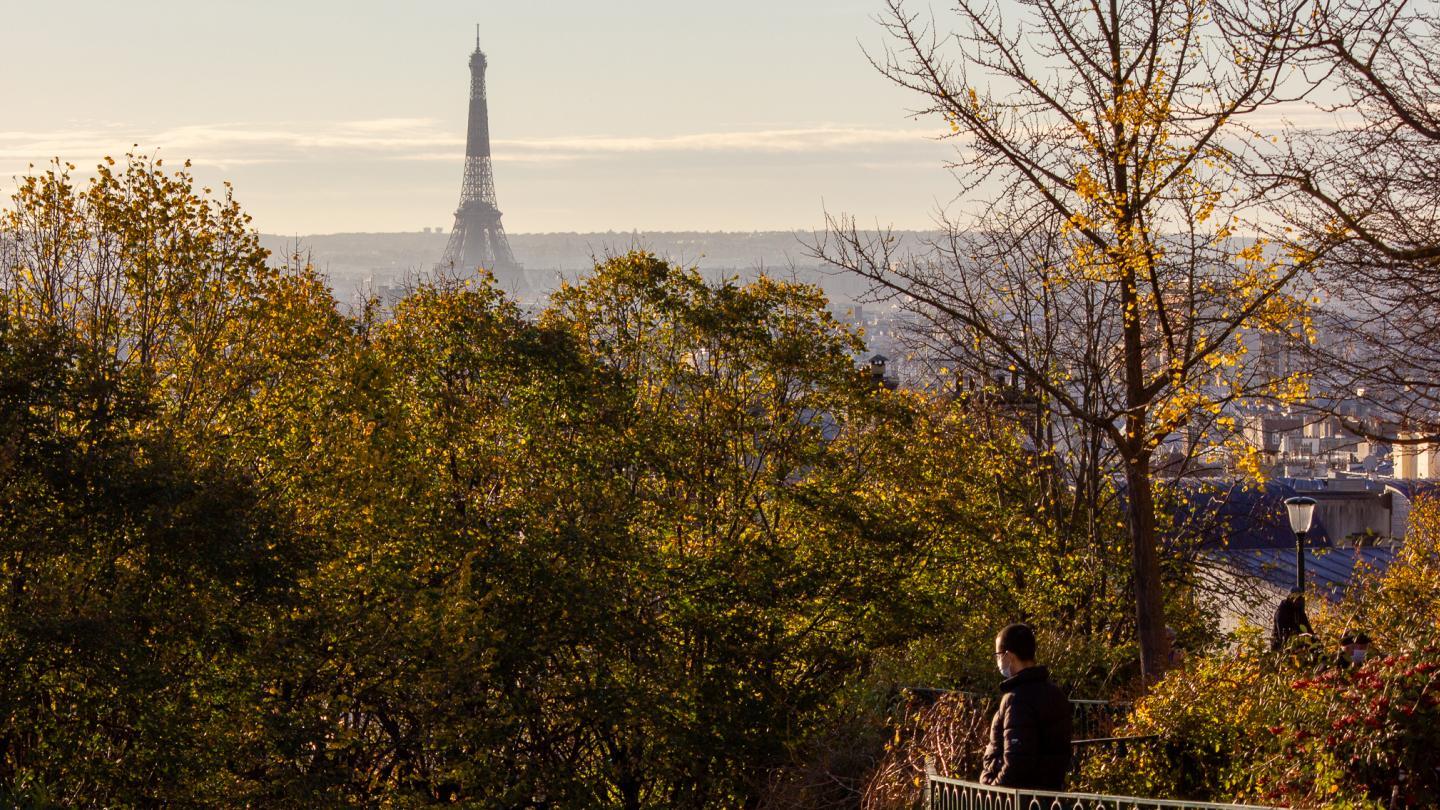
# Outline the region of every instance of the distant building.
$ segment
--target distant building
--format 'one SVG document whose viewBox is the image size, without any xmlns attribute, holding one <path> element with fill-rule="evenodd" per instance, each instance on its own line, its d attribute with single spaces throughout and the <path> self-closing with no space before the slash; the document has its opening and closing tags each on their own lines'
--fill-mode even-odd
<svg viewBox="0 0 1440 810">
<path fill-rule="evenodd" d="M 1440 445 L 1430 444 L 1397 444 L 1393 446 L 1394 464 L 1394 473 L 1397 478 L 1430 480 L 1440 478 Z M 1401 433 L 1399 438 L 1403 440 L 1411 440 L 1420 438 L 1417 434 Z"/>
<path fill-rule="evenodd" d="M 1239 413 L 1237 418 L 1242 436 L 1246 442 L 1260 451 L 1265 474 L 1281 477 L 1329 477 L 1333 471 L 1347 473 L 1366 469 L 1367 459 L 1371 465 L 1368 471 L 1375 472 L 1376 455 L 1382 450 L 1371 442 L 1348 429 L 1340 416 L 1312 413 L 1303 414 L 1287 410 L 1255 409 Z M 1354 418 L 1364 420 L 1363 414 L 1357 414 Z"/>
<path fill-rule="evenodd" d="M 1276 454 L 1280 451 L 1283 440 L 1288 436 L 1298 436 L 1303 429 L 1304 420 L 1297 415 L 1259 412 L 1248 414 L 1244 417 L 1242 433 L 1250 444 L 1266 454 Z"/>
<path fill-rule="evenodd" d="M 877 385 L 894 391 L 898 386 L 898 382 L 887 373 L 887 365 L 890 359 L 885 356 L 877 353 L 866 362 L 870 379 Z"/>
</svg>

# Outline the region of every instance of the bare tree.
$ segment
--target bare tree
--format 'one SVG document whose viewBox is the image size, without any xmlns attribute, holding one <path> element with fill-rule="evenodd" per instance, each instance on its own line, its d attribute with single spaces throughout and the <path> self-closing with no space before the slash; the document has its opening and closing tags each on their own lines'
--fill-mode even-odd
<svg viewBox="0 0 1440 810">
<path fill-rule="evenodd" d="M 1300 379 L 1268 377 L 1245 362 L 1247 340 L 1266 330 L 1302 338 L 1307 326 L 1301 301 L 1288 292 L 1316 258 L 1313 251 L 1278 252 L 1236 235 L 1254 198 L 1243 182 L 1258 134 L 1243 121 L 1281 96 L 1290 28 L 1265 43 L 1238 48 L 1203 0 L 1023 0 L 1017 4 L 959 0 L 955 34 L 896 0 L 889 0 L 883 23 L 893 43 L 874 63 L 888 78 L 924 100 L 915 115 L 942 118 L 962 147 L 953 168 L 963 199 L 979 212 L 943 222 L 948 235 L 918 254 L 900 256 L 888 234 L 863 233 L 850 218 L 833 217 L 816 255 L 870 279 L 880 293 L 902 297 L 947 336 L 955 358 L 1013 374 L 1054 412 L 1108 444 L 1123 482 L 1142 667 L 1148 679 L 1160 674 L 1165 658 L 1154 477 L 1157 458 L 1183 432 L 1225 425 L 1224 405 L 1252 396 L 1291 398 L 1303 392 Z"/>
<path fill-rule="evenodd" d="M 1347 427 L 1371 438 L 1409 444 L 1440 442 L 1440 193 L 1440 10 L 1435 2 L 1407 0 L 1291 0 L 1286 10 L 1271 4 L 1238 0 L 1219 9 L 1250 42 L 1285 38 L 1293 61 L 1305 70 L 1311 122 L 1319 112 L 1321 125 L 1293 126 L 1256 172 L 1277 215 L 1272 220 L 1276 238 L 1300 246 L 1329 245 L 1317 282 L 1317 293 L 1328 314 L 1328 337 L 1308 352 L 1323 396 L 1314 405 L 1334 411 L 1350 400 L 1367 402 L 1371 419 L 1346 419 Z"/>
</svg>

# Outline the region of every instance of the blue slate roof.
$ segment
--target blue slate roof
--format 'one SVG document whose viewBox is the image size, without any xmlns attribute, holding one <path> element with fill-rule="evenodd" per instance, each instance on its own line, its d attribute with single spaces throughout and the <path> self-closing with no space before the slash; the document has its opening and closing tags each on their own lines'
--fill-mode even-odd
<svg viewBox="0 0 1440 810">
<path fill-rule="evenodd" d="M 1375 493 L 1367 494 L 1353 491 L 1318 488 L 1314 479 L 1270 479 L 1264 483 L 1194 481 L 1178 483 L 1183 499 L 1177 510 L 1176 536 L 1186 537 L 1206 549 L 1294 548 L 1295 538 L 1289 526 L 1284 500 L 1302 493 L 1321 500 L 1375 497 Z M 1375 483 L 1397 491 L 1412 501 L 1423 495 L 1440 496 L 1440 482 L 1384 479 Z M 1317 510 L 1314 522 L 1306 537 L 1306 548 L 1334 548 L 1343 538 L 1332 537 L 1324 523 L 1323 510 Z"/>
<path fill-rule="evenodd" d="M 1306 549 L 1305 554 L 1306 576 L 1307 586 L 1337 596 L 1356 574 L 1362 571 L 1382 572 L 1393 561 L 1397 552 L 1393 546 L 1373 546 L 1357 548 Z M 1296 562 L 1292 536 L 1290 549 L 1272 548 L 1220 549 L 1208 552 L 1207 556 L 1225 563 L 1231 569 L 1263 580 L 1281 590 L 1289 589 L 1296 583 Z"/>
<path fill-rule="evenodd" d="M 1195 537 L 1204 548 L 1294 548 L 1295 536 L 1289 526 L 1284 500 L 1300 493 L 1293 479 L 1272 479 L 1263 484 L 1194 482 L 1183 486 L 1184 501 L 1178 510 L 1179 532 Z M 1318 515 L 1306 539 L 1307 547 L 1329 548 L 1334 545 Z"/>
<path fill-rule="evenodd" d="M 1440 496 L 1440 481 L 1428 480 L 1385 480 L 1386 484 L 1404 494 L 1408 499 L 1412 501 L 1421 496 L 1435 497 Z"/>
</svg>

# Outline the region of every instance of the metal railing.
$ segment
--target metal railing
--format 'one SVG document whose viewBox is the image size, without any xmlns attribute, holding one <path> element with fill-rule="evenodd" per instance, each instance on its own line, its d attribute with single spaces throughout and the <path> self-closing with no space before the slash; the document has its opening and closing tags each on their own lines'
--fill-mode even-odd
<svg viewBox="0 0 1440 810">
<path fill-rule="evenodd" d="M 1071 792 L 1059 792 L 1004 788 L 944 777 L 931 772 L 926 775 L 924 806 L 927 810 L 1222 810 L 1273 810 L 1261 806 L 1211 803 L 1182 800 L 1155 799 Z"/>
<path fill-rule="evenodd" d="M 1090 758 L 1101 752 L 1122 756 L 1138 746 L 1153 745 L 1160 743 L 1160 736 L 1153 735 L 1138 735 L 1076 739 L 1072 740 L 1071 773 L 1079 773 Z"/>
<path fill-rule="evenodd" d="M 1124 723 L 1131 711 L 1132 704 L 1125 702 L 1114 702 L 1103 700 L 1071 698 L 1070 702 L 1072 710 L 1072 735 L 1076 738 L 1102 738 L 1111 736 L 1116 729 Z M 899 688 L 899 694 L 932 702 L 941 696 L 953 694 L 962 696 L 973 705 L 980 707 L 992 706 L 998 699 L 999 695 L 962 690 L 953 690 L 940 688 L 907 686 Z"/>
<path fill-rule="evenodd" d="M 1133 707 L 1131 703 L 1100 700 L 1071 699 L 1073 731 L 1074 738 L 1097 738 L 1108 737 L 1128 719 Z"/>
</svg>

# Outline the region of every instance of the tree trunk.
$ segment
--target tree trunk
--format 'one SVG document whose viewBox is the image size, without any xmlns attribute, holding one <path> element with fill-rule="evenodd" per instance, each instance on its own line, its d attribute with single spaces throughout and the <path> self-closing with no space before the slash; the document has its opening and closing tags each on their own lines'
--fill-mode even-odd
<svg viewBox="0 0 1440 810">
<path fill-rule="evenodd" d="M 1149 452 L 1143 452 L 1137 457 L 1126 456 L 1127 502 L 1137 627 L 1142 674 L 1146 687 L 1156 681 L 1164 671 L 1166 660 L 1162 590 L 1159 567 L 1155 515 Z"/>
<path fill-rule="evenodd" d="M 1145 392 L 1146 377 L 1137 256 L 1148 254 L 1148 244 L 1138 210 L 1132 206 L 1130 152 L 1127 147 L 1133 137 L 1118 114 L 1112 123 L 1114 196 L 1121 206 L 1116 223 L 1117 252 L 1110 257 L 1120 271 L 1125 385 L 1126 390 L 1125 435 L 1116 443 L 1123 456 L 1127 483 L 1127 506 L 1138 639 L 1143 683 L 1146 688 L 1161 676 L 1165 665 L 1163 603 L 1161 596 L 1151 469 L 1152 450 L 1148 445 L 1148 411 L 1150 399 Z M 1118 0 L 1110 0 L 1108 7 L 1111 109 L 1120 111 L 1127 86 L 1120 29 L 1123 23 Z"/>
</svg>

